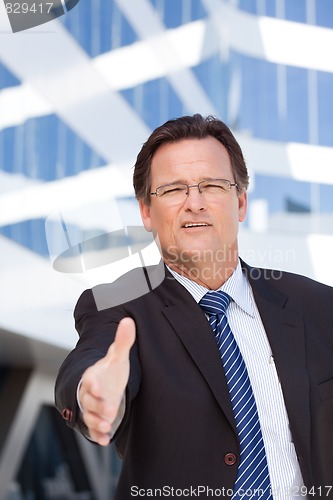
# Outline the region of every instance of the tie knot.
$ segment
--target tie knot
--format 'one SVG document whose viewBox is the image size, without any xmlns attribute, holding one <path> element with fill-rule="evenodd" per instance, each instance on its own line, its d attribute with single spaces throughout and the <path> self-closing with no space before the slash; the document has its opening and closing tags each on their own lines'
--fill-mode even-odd
<svg viewBox="0 0 333 500">
<path fill-rule="evenodd" d="M 231 300 L 231 297 L 226 293 L 222 291 L 210 291 L 205 294 L 204 297 L 200 300 L 199 305 L 201 306 L 205 313 L 211 314 L 226 314 L 227 307 L 228 307 Z"/>
</svg>

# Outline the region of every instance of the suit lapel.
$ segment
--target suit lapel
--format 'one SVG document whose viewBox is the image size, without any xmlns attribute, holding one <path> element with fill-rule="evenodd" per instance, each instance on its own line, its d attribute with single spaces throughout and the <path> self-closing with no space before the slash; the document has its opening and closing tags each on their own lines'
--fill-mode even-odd
<svg viewBox="0 0 333 500">
<path fill-rule="evenodd" d="M 246 271 L 253 290 L 256 303 L 270 343 L 283 393 L 293 439 L 304 477 L 306 472 L 309 478 L 310 463 L 304 463 L 310 456 L 310 413 L 309 384 L 306 363 L 305 331 L 301 309 L 294 300 L 287 296 L 283 291 L 279 290 L 277 280 L 278 274 L 268 280 L 264 277 L 263 272 L 268 276 L 269 270 L 254 269 L 244 265 Z M 275 282 L 277 286 L 271 286 Z"/>
<path fill-rule="evenodd" d="M 162 311 L 187 351 L 202 374 L 235 433 L 236 431 L 230 399 L 219 352 L 212 330 L 203 312 L 200 307 L 195 301 L 189 292 L 170 275 L 168 275 L 164 289 L 168 293 L 163 297 L 165 305 Z"/>
<path fill-rule="evenodd" d="M 269 276 L 271 271 L 251 268 L 242 262 L 243 269 L 247 275 L 253 290 L 256 303 L 270 343 L 281 384 L 293 439 L 304 478 L 311 480 L 309 459 L 310 455 L 310 410 L 308 377 L 306 367 L 305 334 L 301 308 L 283 291 L 278 288 L 282 285 Z M 210 326 L 203 312 L 186 289 L 181 285 L 167 272 L 167 276 L 162 285 L 158 287 L 165 305 L 162 311 L 202 374 L 235 433 L 236 432 L 229 394 L 216 342 Z"/>
</svg>

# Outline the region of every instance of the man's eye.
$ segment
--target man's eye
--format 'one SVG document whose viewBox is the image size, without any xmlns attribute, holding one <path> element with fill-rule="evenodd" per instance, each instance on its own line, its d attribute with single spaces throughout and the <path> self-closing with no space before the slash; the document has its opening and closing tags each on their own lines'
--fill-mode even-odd
<svg viewBox="0 0 333 500">
<path fill-rule="evenodd" d="M 183 191 L 185 189 L 184 187 L 176 186 L 174 187 L 170 187 L 172 188 L 165 189 L 163 194 L 170 194 Z"/>
<path fill-rule="evenodd" d="M 209 183 L 211 184 L 208 184 L 204 185 L 203 189 L 213 191 L 225 191 L 227 190 L 226 186 L 219 184 Z"/>
<path fill-rule="evenodd" d="M 215 184 L 211 183 L 213 184 L 207 184 L 203 186 L 205 190 L 207 188 L 210 189 L 223 189 L 223 186 Z"/>
</svg>

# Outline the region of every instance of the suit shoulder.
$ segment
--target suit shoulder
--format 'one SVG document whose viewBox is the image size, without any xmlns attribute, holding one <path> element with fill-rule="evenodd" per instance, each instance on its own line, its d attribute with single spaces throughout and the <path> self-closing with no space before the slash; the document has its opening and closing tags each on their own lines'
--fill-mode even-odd
<svg viewBox="0 0 333 500">
<path fill-rule="evenodd" d="M 281 285 L 290 287 L 292 289 L 296 288 L 299 293 L 312 293 L 316 292 L 333 296 L 333 288 L 330 286 L 303 275 L 285 271 L 276 271 L 272 270 L 273 275 L 278 283 L 281 279 Z M 276 279 L 280 276 L 280 279 Z"/>
<path fill-rule="evenodd" d="M 96 285 L 92 288 L 84 291 L 79 298 L 76 306 L 74 315 L 81 311 L 88 313 L 94 313 L 126 304 L 133 301 L 146 297 L 151 291 L 159 286 L 163 281 L 165 277 L 165 268 L 163 263 L 156 266 L 152 266 L 141 268 L 136 268 L 121 276 L 113 282 Z"/>
<path fill-rule="evenodd" d="M 257 288 L 255 283 L 265 283 L 270 287 L 258 285 L 264 291 L 274 290 L 278 293 L 282 293 L 285 297 L 292 296 L 304 303 L 310 303 L 311 301 L 325 305 L 327 305 L 330 309 L 333 299 L 333 288 L 330 286 L 319 282 L 311 278 L 305 276 L 290 272 L 272 269 L 248 267 L 245 271 L 253 287 Z"/>
</svg>

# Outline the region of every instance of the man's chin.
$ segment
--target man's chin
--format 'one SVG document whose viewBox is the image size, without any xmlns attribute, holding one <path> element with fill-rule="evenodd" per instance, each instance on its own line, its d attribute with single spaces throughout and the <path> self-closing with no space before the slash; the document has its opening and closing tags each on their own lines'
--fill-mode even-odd
<svg viewBox="0 0 333 500">
<path fill-rule="evenodd" d="M 233 250 L 225 245 L 222 245 L 217 248 L 204 246 L 200 247 L 196 246 L 191 248 L 187 247 L 181 249 L 175 246 L 170 246 L 164 254 L 165 261 L 170 265 L 173 264 L 182 268 L 195 267 L 205 265 L 222 265 L 227 262 L 234 261 L 237 257 L 237 248 Z"/>
<path fill-rule="evenodd" d="M 176 252 L 167 252 L 165 255 L 165 259 L 170 265 L 173 264 L 179 267 L 188 268 L 189 264 L 194 265 L 201 263 L 210 263 L 216 261 L 216 252 L 214 252 L 210 249 L 204 248 L 205 249 L 196 248 L 194 249 L 188 249 L 178 250 L 176 254 Z"/>
</svg>

